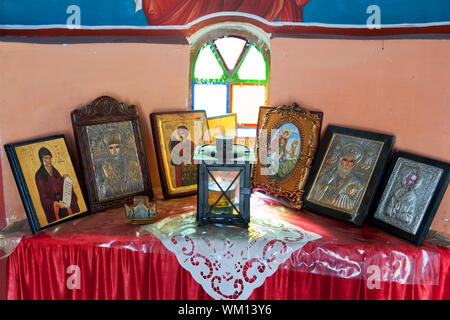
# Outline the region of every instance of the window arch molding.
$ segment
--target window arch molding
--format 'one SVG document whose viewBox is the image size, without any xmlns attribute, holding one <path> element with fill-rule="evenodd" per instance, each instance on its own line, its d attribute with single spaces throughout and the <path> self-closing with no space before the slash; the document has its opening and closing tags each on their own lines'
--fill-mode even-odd
<svg viewBox="0 0 450 320">
<path fill-rule="evenodd" d="M 192 73 L 192 67 L 196 54 L 205 43 L 209 41 L 226 35 L 246 38 L 256 44 L 261 49 L 267 60 L 270 67 L 270 34 L 265 32 L 264 30 L 249 23 L 237 22 L 226 22 L 222 23 L 219 23 L 204 27 L 187 38 L 190 48 L 190 68 Z"/>
<path fill-rule="evenodd" d="M 271 63 L 270 34 L 266 33 L 264 30 L 249 23 L 239 22 L 225 22 L 207 26 L 199 30 L 187 38 L 190 48 L 189 79 L 189 85 L 188 108 L 193 110 L 193 100 L 192 96 L 193 92 L 194 66 L 197 56 L 202 48 L 209 42 L 224 37 L 231 37 L 240 38 L 248 41 L 256 46 L 259 51 L 263 54 L 265 60 L 266 66 L 265 103 L 263 104 L 268 104 L 269 98 L 270 67 Z"/>
</svg>

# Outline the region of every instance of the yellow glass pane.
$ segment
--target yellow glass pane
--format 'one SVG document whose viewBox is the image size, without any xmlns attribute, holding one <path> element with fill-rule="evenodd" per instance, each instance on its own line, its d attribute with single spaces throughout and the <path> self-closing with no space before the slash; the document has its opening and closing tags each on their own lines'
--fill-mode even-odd
<svg viewBox="0 0 450 320">
<path fill-rule="evenodd" d="M 265 85 L 241 85 L 237 84 L 232 86 L 232 112 L 237 113 L 237 120 L 238 124 L 256 124 L 257 122 L 259 107 L 265 105 Z"/>
</svg>

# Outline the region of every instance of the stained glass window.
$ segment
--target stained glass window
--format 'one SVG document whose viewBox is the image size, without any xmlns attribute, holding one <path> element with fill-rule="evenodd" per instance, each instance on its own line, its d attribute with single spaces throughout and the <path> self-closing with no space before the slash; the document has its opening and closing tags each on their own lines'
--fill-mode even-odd
<svg viewBox="0 0 450 320">
<path fill-rule="evenodd" d="M 194 110 L 206 110 L 207 116 L 211 117 L 233 112 L 237 114 L 238 126 L 242 128 L 255 127 L 260 106 L 267 105 L 268 89 L 268 64 L 263 52 L 250 40 L 235 36 L 224 36 L 207 42 L 198 50 L 194 60 L 192 74 L 191 105 Z"/>
</svg>

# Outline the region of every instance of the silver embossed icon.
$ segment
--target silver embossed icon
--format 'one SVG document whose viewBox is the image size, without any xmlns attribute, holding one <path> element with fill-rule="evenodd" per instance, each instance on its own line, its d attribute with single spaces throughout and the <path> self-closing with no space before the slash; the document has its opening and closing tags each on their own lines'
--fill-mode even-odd
<svg viewBox="0 0 450 320">
<path fill-rule="evenodd" d="M 138 158 L 138 155 L 131 121 L 122 121 L 113 123 L 93 125 L 87 127 L 87 133 L 95 177 L 97 193 L 99 200 L 104 200 L 138 192 L 142 192 L 144 188 L 142 173 Z"/>
<path fill-rule="evenodd" d="M 417 232 L 443 171 L 442 169 L 408 159 L 399 157 L 395 165 L 374 216 L 378 219 L 383 221 L 413 235 Z"/>
<path fill-rule="evenodd" d="M 358 210 L 382 148 L 383 144 L 382 142 L 339 134 L 335 134 L 332 139 L 316 178 L 306 200 L 332 209 L 336 209 L 350 214 L 355 215 Z"/>
</svg>

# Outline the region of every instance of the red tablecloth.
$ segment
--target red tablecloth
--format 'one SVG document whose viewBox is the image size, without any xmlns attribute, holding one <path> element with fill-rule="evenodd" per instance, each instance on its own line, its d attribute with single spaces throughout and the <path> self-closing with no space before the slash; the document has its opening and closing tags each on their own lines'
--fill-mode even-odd
<svg viewBox="0 0 450 320">
<path fill-rule="evenodd" d="M 166 249 L 160 240 L 135 225 L 128 224 L 122 209 L 114 209 L 67 222 L 34 235 L 25 235 L 16 249 L 8 258 L 7 271 L 7 299 L 211 299 L 187 271 L 180 266 L 175 255 Z M 252 195 L 252 210 L 264 210 L 306 230 L 320 234 L 322 238 L 309 243 L 300 250 L 294 252 L 264 284 L 253 291 L 249 299 L 450 299 L 450 249 L 427 240 L 421 248 L 367 225 L 360 229 L 347 223 L 307 212 L 288 209 L 262 196 Z M 163 201 L 158 201 L 158 220 L 174 214 L 195 210 L 195 197 Z"/>
</svg>

